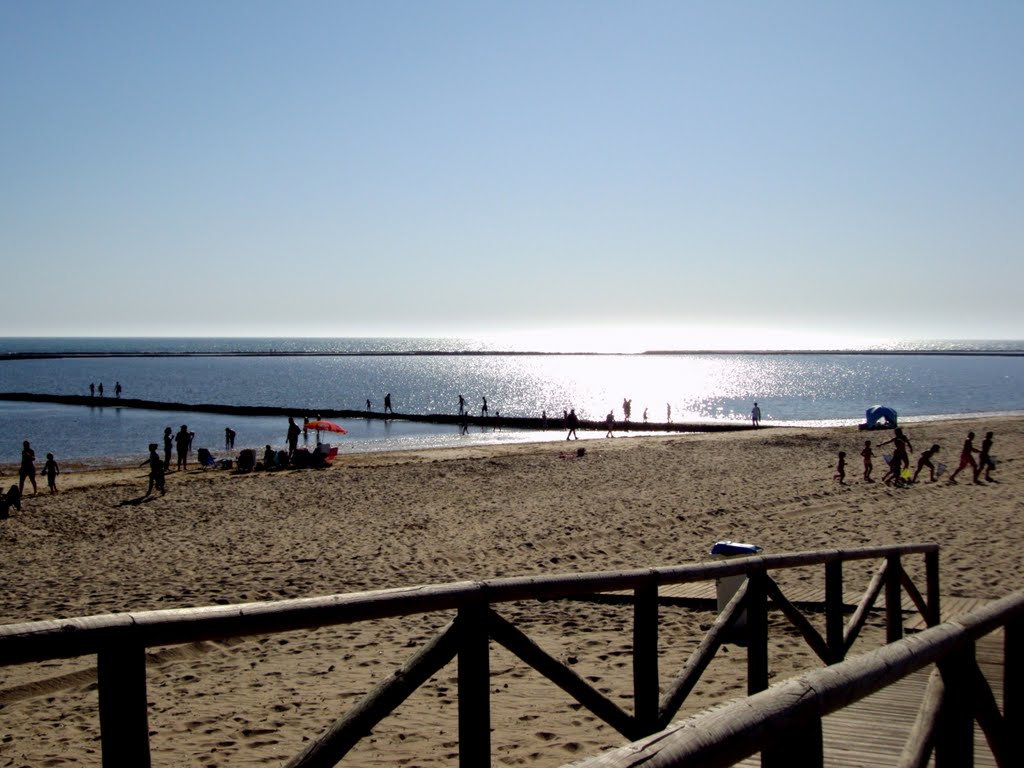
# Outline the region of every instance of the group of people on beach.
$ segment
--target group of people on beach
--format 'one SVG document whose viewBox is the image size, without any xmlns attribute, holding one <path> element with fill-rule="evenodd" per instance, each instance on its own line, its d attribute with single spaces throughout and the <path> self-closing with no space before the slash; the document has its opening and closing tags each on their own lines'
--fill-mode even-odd
<svg viewBox="0 0 1024 768">
<path fill-rule="evenodd" d="M 872 483 L 874 447 L 893 446 L 891 456 L 886 457 L 888 468 L 882 479 L 885 484 L 900 487 L 916 483 L 921 472 L 927 468 L 931 482 L 935 482 L 943 471 L 944 465 L 935 466 L 934 458 L 941 450 L 940 444 L 934 444 L 920 455 L 914 473 L 910 473 L 910 454 L 914 452 L 911 441 L 901 428 L 896 428 L 892 438 L 873 446 L 871 440 L 865 440 L 861 454 L 864 468 L 863 481 Z M 994 432 L 988 431 L 980 448 L 974 448 L 975 433 L 970 431 L 962 446 L 957 469 L 950 475 L 948 483 L 957 484 L 956 478 L 963 469 L 971 468 L 974 483 L 981 484 L 982 478 L 987 482 L 997 482 L 991 475 L 996 466 L 991 454 Z M 840 450 L 833 480 L 845 484 L 846 466 L 846 453 Z"/>
<path fill-rule="evenodd" d="M 8 518 L 10 508 L 21 510 L 21 500 L 24 494 L 24 489 L 26 481 L 30 483 L 34 496 L 38 491 L 36 477 L 36 455 L 29 441 L 25 440 L 23 444 L 19 469 L 19 480 L 17 484 L 12 484 L 6 493 L 0 491 L 0 519 Z M 58 492 L 56 481 L 60 469 L 52 453 L 47 453 L 45 462 L 42 471 L 47 480 L 48 489 L 51 494 Z"/>
</svg>

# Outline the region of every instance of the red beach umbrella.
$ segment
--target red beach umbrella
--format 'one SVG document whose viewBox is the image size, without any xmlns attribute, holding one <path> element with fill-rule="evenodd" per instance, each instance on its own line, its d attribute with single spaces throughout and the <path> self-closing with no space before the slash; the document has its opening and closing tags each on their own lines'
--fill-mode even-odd
<svg viewBox="0 0 1024 768">
<path fill-rule="evenodd" d="M 347 434 L 347 430 L 333 422 L 326 420 L 317 420 L 309 422 L 306 426 L 309 430 L 332 432 L 340 434 Z"/>
</svg>

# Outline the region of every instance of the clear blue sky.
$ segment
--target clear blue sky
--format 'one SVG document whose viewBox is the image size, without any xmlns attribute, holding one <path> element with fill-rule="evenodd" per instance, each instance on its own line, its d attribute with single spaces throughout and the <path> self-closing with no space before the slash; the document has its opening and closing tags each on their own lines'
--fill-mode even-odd
<svg viewBox="0 0 1024 768">
<path fill-rule="evenodd" d="M 267 2 L 260 0 L 97 2 L 7 0 L 0 5 L 0 250 L 5 266 L 0 335 L 455 335 L 644 327 L 678 328 L 680 343 L 720 342 L 730 329 L 752 347 L 785 332 L 860 337 L 1023 338 L 1024 334 L 1024 2 L 559 2 Z"/>
</svg>

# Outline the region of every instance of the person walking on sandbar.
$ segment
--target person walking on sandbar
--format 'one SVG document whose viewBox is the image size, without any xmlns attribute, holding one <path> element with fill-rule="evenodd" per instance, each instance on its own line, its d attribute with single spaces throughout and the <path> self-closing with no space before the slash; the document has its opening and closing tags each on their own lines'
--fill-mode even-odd
<svg viewBox="0 0 1024 768">
<path fill-rule="evenodd" d="M 566 440 L 573 439 L 578 439 L 576 432 L 578 424 L 578 419 L 574 409 L 571 409 L 569 413 L 566 417 L 566 425 L 568 429 Z"/>
</svg>

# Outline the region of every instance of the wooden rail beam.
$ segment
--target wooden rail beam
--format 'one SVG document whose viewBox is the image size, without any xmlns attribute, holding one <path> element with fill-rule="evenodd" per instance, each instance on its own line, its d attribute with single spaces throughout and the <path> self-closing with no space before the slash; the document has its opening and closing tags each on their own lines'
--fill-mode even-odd
<svg viewBox="0 0 1024 768">
<path fill-rule="evenodd" d="M 493 639 L 571 696 L 578 702 L 625 737 L 631 739 L 641 738 L 642 734 L 637 729 L 633 718 L 612 701 L 596 690 L 574 671 L 549 654 L 516 627 L 492 610 L 488 618 L 490 635 Z"/>
<path fill-rule="evenodd" d="M 784 595 L 776 582 L 767 576 L 765 582 L 767 593 L 773 604 L 777 605 L 792 624 L 796 627 L 810 647 L 823 662 L 827 664 L 831 663 L 832 653 L 826 642 L 799 609 L 794 606 Z"/>
<path fill-rule="evenodd" d="M 737 590 L 685 664 L 678 678 L 663 696 L 659 709 L 659 723 L 662 728 L 667 727 L 689 695 L 725 640 L 723 639 L 745 609 L 746 595 L 749 582 L 745 581 Z"/>
<path fill-rule="evenodd" d="M 887 563 L 883 562 L 870 583 L 848 624 L 844 636 L 844 656 L 848 653 L 867 619 L 870 611 L 874 604 L 886 580 Z"/>
<path fill-rule="evenodd" d="M 459 647 L 459 627 L 452 621 L 389 678 L 383 681 L 356 706 L 332 725 L 298 755 L 286 764 L 286 768 L 332 768 L 367 734 L 385 717 L 391 713 L 434 674 L 454 659 Z"/>
</svg>

